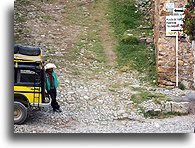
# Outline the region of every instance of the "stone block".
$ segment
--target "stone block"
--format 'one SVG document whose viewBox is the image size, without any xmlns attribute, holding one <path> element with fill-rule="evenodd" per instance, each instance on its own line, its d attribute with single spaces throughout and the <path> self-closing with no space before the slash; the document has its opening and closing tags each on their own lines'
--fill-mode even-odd
<svg viewBox="0 0 195 148">
<path fill-rule="evenodd" d="M 158 60 L 164 60 L 164 57 L 162 56 L 158 56 Z"/>
<path fill-rule="evenodd" d="M 158 69 L 157 69 L 159 73 L 163 73 L 167 72 L 167 69 L 162 67 L 158 67 Z"/>
<path fill-rule="evenodd" d="M 187 71 L 185 71 L 181 69 L 179 69 L 179 74 L 182 74 L 186 72 Z"/>
<path fill-rule="evenodd" d="M 164 56 L 168 53 L 164 52 L 159 52 L 160 57 L 161 56 Z"/>
<path fill-rule="evenodd" d="M 164 85 L 169 86 L 174 86 L 176 84 L 174 83 L 169 81 L 163 80 L 158 80 L 158 82 Z"/>
<path fill-rule="evenodd" d="M 176 76 L 172 77 L 169 79 L 173 82 L 176 82 L 176 77 L 174 77 Z"/>
<path fill-rule="evenodd" d="M 158 87 L 165 88 L 167 86 L 165 85 L 159 84 Z"/>
<path fill-rule="evenodd" d="M 165 74 L 167 73 L 158 73 L 159 80 L 160 79 L 165 79 L 167 75 Z"/>
<path fill-rule="evenodd" d="M 193 70 L 189 70 L 187 73 L 187 74 L 192 75 L 193 75 L 194 71 Z"/>
<path fill-rule="evenodd" d="M 175 51 L 174 50 L 171 52 L 169 52 L 169 55 L 170 59 L 175 59 Z"/>
<path fill-rule="evenodd" d="M 189 59 L 186 57 L 183 59 L 184 63 L 188 63 Z"/>
<path fill-rule="evenodd" d="M 153 43 L 154 41 L 154 39 L 152 38 L 147 38 L 146 41 L 148 43 Z"/>
<path fill-rule="evenodd" d="M 174 102 L 170 103 L 172 104 L 172 112 L 188 113 L 189 113 L 189 109 L 190 103 L 188 102 Z"/>
<path fill-rule="evenodd" d="M 186 66 L 185 69 L 190 69 L 191 67 L 190 66 Z"/>
<path fill-rule="evenodd" d="M 158 69 L 157 69 L 159 73 L 163 73 L 170 72 L 170 73 L 175 72 L 175 68 L 168 68 L 162 67 L 158 67 Z"/>
<path fill-rule="evenodd" d="M 175 88 L 175 86 L 166 86 L 166 88 L 170 88 L 171 89 Z"/>
<path fill-rule="evenodd" d="M 161 16 L 165 16 L 169 15 L 169 12 L 162 10 L 160 14 Z"/>
<path fill-rule="evenodd" d="M 168 66 L 173 67 L 175 66 L 175 62 L 170 62 L 169 61 Z"/>
<path fill-rule="evenodd" d="M 148 40 L 146 38 L 142 38 L 141 37 L 140 42 L 146 44 L 146 40 Z"/>
<path fill-rule="evenodd" d="M 189 59 L 190 62 L 194 62 L 195 58 L 194 59 L 193 54 Z"/>
<path fill-rule="evenodd" d="M 170 73 L 175 72 L 175 68 L 169 68 L 168 67 L 167 72 L 172 72 Z"/>
<path fill-rule="evenodd" d="M 164 109 L 163 107 L 162 112 L 171 112 L 172 110 L 172 106 L 171 102 L 166 102 L 164 105 Z"/>
<path fill-rule="evenodd" d="M 190 101 L 189 108 L 189 113 L 195 115 L 195 101 L 191 102 Z"/>
<path fill-rule="evenodd" d="M 179 60 L 178 64 L 180 68 L 181 67 L 184 65 L 184 62 L 180 60 Z"/>
<path fill-rule="evenodd" d="M 168 81 L 166 81 L 165 85 L 170 86 L 175 86 L 175 83 Z"/>
<path fill-rule="evenodd" d="M 158 63 L 158 67 L 159 66 L 165 65 L 166 61 L 158 61 L 157 65 Z"/>
</svg>

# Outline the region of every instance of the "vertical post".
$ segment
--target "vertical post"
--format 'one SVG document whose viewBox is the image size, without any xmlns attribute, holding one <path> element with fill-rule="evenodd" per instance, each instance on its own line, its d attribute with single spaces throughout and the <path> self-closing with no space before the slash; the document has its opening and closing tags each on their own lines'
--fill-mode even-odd
<svg viewBox="0 0 195 148">
<path fill-rule="evenodd" d="M 179 73 L 178 60 L 178 47 L 179 49 L 178 44 L 178 36 L 179 36 L 177 32 L 176 39 L 176 87 L 178 87 L 179 81 Z"/>
<path fill-rule="evenodd" d="M 195 54 L 195 29 L 194 27 L 193 36 L 192 47 L 194 50 L 194 56 Z M 193 73 L 194 81 L 194 88 L 195 86 L 195 62 L 194 65 L 194 75 Z M 193 0 L 193 6 L 195 7 L 195 0 Z M 195 61 L 195 56 L 194 58 L 194 63 Z M 195 8 L 194 9 L 194 14 L 195 12 Z M 194 23 L 195 23 L 195 22 L 194 21 Z"/>
</svg>

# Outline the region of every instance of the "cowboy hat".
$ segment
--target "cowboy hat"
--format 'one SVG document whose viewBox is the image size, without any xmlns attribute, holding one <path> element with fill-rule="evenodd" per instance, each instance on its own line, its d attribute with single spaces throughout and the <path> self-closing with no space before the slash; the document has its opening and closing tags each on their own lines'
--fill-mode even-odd
<svg viewBox="0 0 195 148">
<path fill-rule="evenodd" d="M 49 69 L 56 68 L 55 64 L 51 63 L 49 63 L 45 65 L 45 69 Z"/>
</svg>

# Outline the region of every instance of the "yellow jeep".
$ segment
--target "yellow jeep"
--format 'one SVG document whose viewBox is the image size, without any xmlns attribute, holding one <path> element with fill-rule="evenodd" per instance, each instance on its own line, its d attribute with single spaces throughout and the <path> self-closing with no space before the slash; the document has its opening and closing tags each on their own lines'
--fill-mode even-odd
<svg viewBox="0 0 195 148">
<path fill-rule="evenodd" d="M 24 122 L 26 120 L 28 112 L 28 109 L 32 107 L 46 107 L 50 106 L 51 102 L 51 99 L 46 95 L 45 90 L 45 71 L 43 65 L 42 57 L 40 48 L 30 46 L 26 46 L 16 45 L 14 47 L 14 123 L 16 124 L 20 124 Z"/>
</svg>

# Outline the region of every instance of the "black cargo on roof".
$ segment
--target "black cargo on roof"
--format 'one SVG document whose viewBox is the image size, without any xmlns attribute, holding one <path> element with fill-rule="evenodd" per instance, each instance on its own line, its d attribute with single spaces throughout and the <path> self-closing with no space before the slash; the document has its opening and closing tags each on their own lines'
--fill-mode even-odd
<svg viewBox="0 0 195 148">
<path fill-rule="evenodd" d="M 41 49 L 38 47 L 26 45 L 14 45 L 14 54 L 18 54 L 17 53 L 30 56 L 39 56 L 41 53 Z"/>
<path fill-rule="evenodd" d="M 19 49 L 18 46 L 20 45 L 14 45 L 14 54 L 15 54 L 19 53 Z"/>
</svg>

